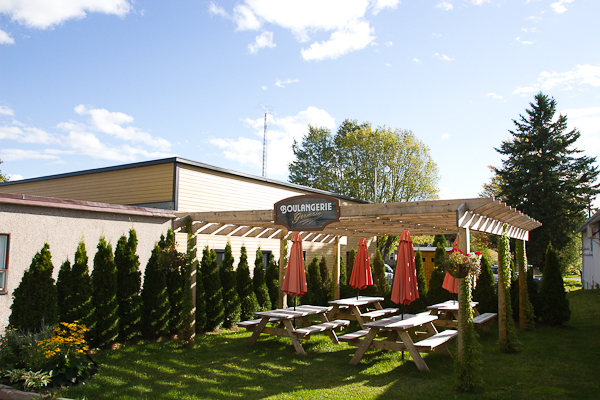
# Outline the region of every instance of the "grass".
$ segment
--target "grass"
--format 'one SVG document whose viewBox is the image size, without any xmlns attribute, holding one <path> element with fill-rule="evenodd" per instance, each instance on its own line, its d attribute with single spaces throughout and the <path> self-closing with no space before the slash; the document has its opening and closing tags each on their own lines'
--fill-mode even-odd
<svg viewBox="0 0 600 400">
<path fill-rule="evenodd" d="M 436 353 L 424 356 L 431 373 L 421 373 L 407 355 L 403 362 L 399 352 L 369 351 L 358 366 L 348 364 L 356 349 L 345 344 L 333 345 L 326 335 L 318 335 L 303 343 L 307 356 L 297 356 L 288 338 L 263 337 L 251 348 L 246 345 L 249 333 L 241 331 L 206 335 L 198 338 L 196 348 L 192 350 L 177 348 L 176 342 L 139 344 L 95 355 L 101 369 L 87 385 L 70 388 L 59 395 L 70 398 L 113 399 L 368 399 L 404 398 L 409 399 L 597 399 L 600 392 L 600 382 L 596 373 L 600 370 L 600 341 L 596 338 L 600 327 L 600 290 L 579 290 L 568 294 L 572 312 L 571 322 L 562 327 L 539 326 L 535 331 L 517 332 L 523 350 L 516 354 L 501 354 L 498 350 L 496 326 L 491 333 L 480 333 L 480 339 L 483 349 L 481 369 L 483 392 L 473 395 L 454 392 L 454 361 Z M 456 353 L 455 345 L 451 345 L 451 350 Z"/>
</svg>

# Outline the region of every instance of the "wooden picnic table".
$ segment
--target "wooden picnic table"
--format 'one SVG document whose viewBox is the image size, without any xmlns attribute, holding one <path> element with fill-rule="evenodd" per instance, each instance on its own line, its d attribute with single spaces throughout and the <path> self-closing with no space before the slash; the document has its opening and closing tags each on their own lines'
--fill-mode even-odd
<svg viewBox="0 0 600 400">
<path fill-rule="evenodd" d="M 396 313 L 399 309 L 395 308 L 383 308 L 380 303 L 385 298 L 381 297 L 358 296 L 349 298 L 329 301 L 332 307 L 327 316 L 331 319 L 335 318 L 340 319 L 357 321 L 363 329 L 365 323 L 381 317 L 389 316 Z"/>
<path fill-rule="evenodd" d="M 331 307 L 303 305 L 293 308 L 288 308 L 257 312 L 255 314 L 261 318 L 259 319 L 241 322 L 236 325 L 245 328 L 253 333 L 248 342 L 248 346 L 252 347 L 262 333 L 267 334 L 286 337 L 290 337 L 293 345 L 299 355 L 305 355 L 305 352 L 299 339 L 308 339 L 312 333 L 326 332 L 334 343 L 338 344 L 339 342 L 334 330 L 339 327 L 348 325 L 349 321 L 341 320 L 329 321 L 327 314 Z M 295 328 L 293 321 L 297 319 L 301 319 L 303 323 L 303 327 Z M 320 324 L 315 324 L 308 317 L 310 316 L 318 316 L 321 322 Z M 270 323 L 275 326 L 267 326 Z"/>
<path fill-rule="evenodd" d="M 439 347 L 442 353 L 448 356 L 452 356 L 445 343 L 458 335 L 457 330 L 446 330 L 439 333 L 433 323 L 438 318 L 425 312 L 417 315 L 406 314 L 387 318 L 364 324 L 367 329 L 360 331 L 340 336 L 339 340 L 348 342 L 351 346 L 359 346 L 350 363 L 354 365 L 358 364 L 366 352 L 370 348 L 385 350 L 408 351 L 419 370 L 429 372 L 428 367 L 420 354 L 433 352 L 435 348 Z M 382 340 L 374 340 L 379 333 L 388 336 Z"/>
<path fill-rule="evenodd" d="M 438 327 L 445 327 L 456 328 L 458 323 L 458 313 L 459 305 L 458 301 L 450 300 L 445 302 L 432 305 L 427 307 L 431 314 L 436 316 L 439 318 L 433 323 Z M 487 332 L 489 332 L 489 328 L 487 324 L 497 318 L 497 313 L 485 313 L 480 315 L 476 307 L 479 302 L 471 302 L 471 306 L 473 309 L 474 316 L 473 321 L 475 326 L 482 329 Z"/>
</svg>

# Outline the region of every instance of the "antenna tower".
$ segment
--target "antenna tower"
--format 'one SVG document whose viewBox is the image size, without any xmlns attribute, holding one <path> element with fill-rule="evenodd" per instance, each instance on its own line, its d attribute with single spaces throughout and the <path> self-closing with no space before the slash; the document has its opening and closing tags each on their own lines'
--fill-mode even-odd
<svg viewBox="0 0 600 400">
<path fill-rule="evenodd" d="M 265 110 L 264 121 L 264 128 L 263 149 L 263 154 L 262 175 L 264 177 L 266 177 L 267 159 L 267 114 L 271 114 L 272 116 L 272 112 L 261 104 L 261 107 Z"/>
</svg>

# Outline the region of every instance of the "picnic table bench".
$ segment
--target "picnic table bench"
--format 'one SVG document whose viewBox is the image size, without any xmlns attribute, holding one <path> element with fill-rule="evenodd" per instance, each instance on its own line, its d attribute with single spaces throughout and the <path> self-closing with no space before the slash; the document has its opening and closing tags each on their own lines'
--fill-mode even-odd
<svg viewBox="0 0 600 400">
<path fill-rule="evenodd" d="M 366 322 L 372 321 L 378 318 L 389 316 L 398 312 L 398 308 L 383 308 L 380 303 L 384 298 L 380 297 L 358 296 L 349 298 L 329 301 L 332 307 L 328 314 L 329 319 L 335 318 L 340 319 L 357 321 L 362 328 Z"/>
<path fill-rule="evenodd" d="M 427 308 L 432 313 L 430 314 L 438 316 L 438 320 L 434 323 L 438 327 L 445 327 L 456 328 L 457 326 L 459 303 L 453 299 L 445 302 L 428 306 Z M 471 302 L 471 307 L 472 305 L 474 315 L 473 322 L 475 327 L 487 332 L 489 332 L 489 328 L 488 324 L 495 320 L 497 317 L 497 313 L 485 313 L 480 315 L 476 307 L 479 302 Z"/>
</svg>

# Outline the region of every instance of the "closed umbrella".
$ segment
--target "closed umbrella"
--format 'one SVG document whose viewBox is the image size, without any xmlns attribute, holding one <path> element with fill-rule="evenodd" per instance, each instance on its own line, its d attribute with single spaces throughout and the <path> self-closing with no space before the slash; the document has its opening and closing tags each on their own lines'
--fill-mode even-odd
<svg viewBox="0 0 600 400">
<path fill-rule="evenodd" d="M 459 279 L 453 277 L 447 272 L 445 276 L 445 278 L 442 287 L 451 293 L 457 294 L 458 293 L 458 289 Z"/>
<path fill-rule="evenodd" d="M 404 314 L 404 306 L 419 298 L 416 274 L 415 258 L 412 239 L 408 230 L 404 230 L 401 235 L 398 247 L 398 256 L 391 299 L 394 303 L 401 304 L 402 312 L 402 317 Z"/>
<path fill-rule="evenodd" d="M 296 298 L 307 293 L 307 288 L 302 245 L 302 240 L 300 232 L 294 232 L 292 239 L 292 246 L 289 260 L 284 279 L 282 285 L 281 290 L 291 296 Z M 296 304 L 294 302 L 294 310 Z"/>
<path fill-rule="evenodd" d="M 357 290 L 357 299 L 359 296 L 359 290 L 371 285 L 373 285 L 373 281 L 370 264 L 367 244 L 365 238 L 361 237 L 358 244 L 358 250 L 350 279 L 350 285 Z"/>
</svg>

